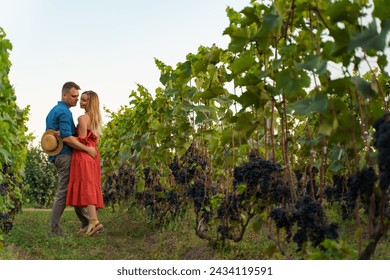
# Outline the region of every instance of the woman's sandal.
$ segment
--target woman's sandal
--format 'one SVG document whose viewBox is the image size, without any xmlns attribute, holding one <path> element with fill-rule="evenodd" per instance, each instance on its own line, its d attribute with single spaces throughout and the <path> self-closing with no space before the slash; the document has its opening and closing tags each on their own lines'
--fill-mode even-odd
<svg viewBox="0 0 390 280">
<path fill-rule="evenodd" d="M 99 231 L 103 228 L 103 225 L 98 222 L 97 220 L 93 221 L 91 220 L 89 224 L 87 229 L 84 234 L 86 235 L 91 236 Z"/>
<path fill-rule="evenodd" d="M 85 234 L 88 228 L 88 226 L 84 227 L 80 227 L 78 231 L 76 232 L 79 234 Z"/>
</svg>

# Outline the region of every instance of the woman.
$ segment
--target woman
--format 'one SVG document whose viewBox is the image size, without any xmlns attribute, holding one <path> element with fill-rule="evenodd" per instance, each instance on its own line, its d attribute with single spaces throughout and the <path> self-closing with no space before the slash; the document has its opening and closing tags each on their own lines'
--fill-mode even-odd
<svg viewBox="0 0 390 280">
<path fill-rule="evenodd" d="M 100 153 L 94 159 L 86 153 L 75 149 L 73 152 L 70 169 L 70 175 L 67 194 L 66 205 L 73 206 L 87 207 L 90 222 L 86 229 L 81 229 L 80 232 L 87 235 L 92 235 L 102 229 L 103 225 L 99 223 L 97 215 L 97 209 L 104 207 L 101 186 Z M 80 103 L 80 107 L 85 110 L 85 114 L 80 116 L 78 120 L 77 130 L 79 141 L 89 146 L 97 147 L 101 134 L 102 120 L 99 105 L 99 99 L 97 94 L 92 91 L 87 91 L 82 93 Z"/>
</svg>

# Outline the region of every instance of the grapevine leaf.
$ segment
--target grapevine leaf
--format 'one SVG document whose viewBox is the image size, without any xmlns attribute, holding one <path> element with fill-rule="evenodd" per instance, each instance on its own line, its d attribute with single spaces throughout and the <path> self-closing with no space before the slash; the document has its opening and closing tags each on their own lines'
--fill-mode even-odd
<svg viewBox="0 0 390 280">
<path fill-rule="evenodd" d="M 324 74 L 326 71 L 327 61 L 321 61 L 321 57 L 317 55 L 310 55 L 306 57 L 304 62 L 297 64 L 296 65 L 297 68 L 302 70 L 304 69 L 315 72 L 318 74 Z"/>
<path fill-rule="evenodd" d="M 360 77 L 353 77 L 352 76 L 351 81 L 355 86 L 359 94 L 365 98 L 371 98 L 375 97 L 376 93 L 375 92 L 371 86 L 371 84 L 367 81 Z"/>
<path fill-rule="evenodd" d="M 242 95 L 237 98 L 237 101 L 242 105 L 243 109 L 244 109 L 253 105 L 257 106 L 260 100 L 260 91 L 248 90 L 242 94 Z"/>
<path fill-rule="evenodd" d="M 339 96 L 344 96 L 347 92 L 350 86 L 350 82 L 349 78 L 339 78 L 341 79 L 337 79 L 331 80 L 328 84 L 328 88 L 327 86 L 326 92 L 329 94 L 335 94 Z"/>
<path fill-rule="evenodd" d="M 326 95 L 327 94 L 319 93 L 315 93 L 309 98 L 304 98 L 299 100 L 294 103 L 290 104 L 289 108 L 290 107 L 298 114 L 302 115 L 306 115 L 312 112 L 321 112 L 321 113 L 326 111 L 328 107 L 328 99 Z"/>
<path fill-rule="evenodd" d="M 330 34 L 333 38 L 334 41 L 332 51 L 332 56 L 337 57 L 342 55 L 348 51 L 348 45 L 350 41 L 350 34 L 347 29 L 341 29 L 336 27 L 330 30 Z"/>
<path fill-rule="evenodd" d="M 276 77 L 276 81 L 277 89 L 285 91 L 287 97 L 295 97 L 304 90 L 302 89 L 309 87 L 311 82 L 310 78 L 305 71 L 298 71 L 292 68 L 288 68 L 290 69 L 285 69 L 275 75 Z"/>
<path fill-rule="evenodd" d="M 318 133 L 319 134 L 327 136 L 331 136 L 331 135 L 338 127 L 338 122 L 336 118 L 334 119 L 327 119 L 321 124 L 319 128 Z"/>
<path fill-rule="evenodd" d="M 386 37 L 390 27 L 385 24 L 382 28 L 381 33 L 378 34 L 376 21 L 374 20 L 365 31 L 356 35 L 351 37 L 349 44 L 349 50 L 350 52 L 359 47 L 366 49 L 372 49 L 377 51 L 381 51 L 385 48 L 386 42 Z"/>
<path fill-rule="evenodd" d="M 223 87 L 219 86 L 213 86 L 203 92 L 198 92 L 194 98 L 196 101 L 198 97 L 204 100 L 209 100 L 213 98 L 215 98 L 224 94 L 225 91 L 224 91 Z"/>
<path fill-rule="evenodd" d="M 223 34 L 225 35 L 229 35 L 231 37 L 231 41 L 229 44 L 228 49 L 235 53 L 242 51 L 246 44 L 248 44 L 250 40 L 250 32 L 249 28 L 238 28 L 234 26 L 231 26 L 226 29 L 225 30 Z"/>
<path fill-rule="evenodd" d="M 259 233 L 264 223 L 264 221 L 261 216 L 256 216 L 258 217 L 254 218 L 253 225 L 252 223 L 253 227 L 253 228 L 256 233 Z"/>
<path fill-rule="evenodd" d="M 247 137 L 251 137 L 250 136 L 252 133 L 257 127 L 259 125 L 259 121 L 257 120 L 256 119 L 251 112 L 245 112 L 239 115 L 237 120 L 236 127 L 237 131 L 239 131 L 245 134 L 246 136 Z"/>
<path fill-rule="evenodd" d="M 250 53 L 246 52 L 238 58 L 237 57 L 234 61 L 229 67 L 233 74 L 239 74 L 247 70 L 252 67 L 255 63 L 255 61 L 254 57 Z"/>
<path fill-rule="evenodd" d="M 390 19 L 390 13 L 389 4 L 388 0 L 374 0 L 374 5 L 373 16 L 378 18 L 382 20 Z"/>
<path fill-rule="evenodd" d="M 263 20 L 265 28 L 268 30 L 272 30 L 278 28 L 280 25 L 282 21 L 282 18 L 277 14 L 268 14 L 266 15 L 265 15 Z"/>
<path fill-rule="evenodd" d="M 360 15 L 360 9 L 358 4 L 356 3 L 351 3 L 351 1 L 347 0 L 342 0 L 340 1 L 335 2 L 328 8 L 327 13 L 330 17 L 330 21 L 333 25 L 334 24 L 338 22 L 347 22 L 351 24 L 355 24 L 358 19 Z"/>
</svg>

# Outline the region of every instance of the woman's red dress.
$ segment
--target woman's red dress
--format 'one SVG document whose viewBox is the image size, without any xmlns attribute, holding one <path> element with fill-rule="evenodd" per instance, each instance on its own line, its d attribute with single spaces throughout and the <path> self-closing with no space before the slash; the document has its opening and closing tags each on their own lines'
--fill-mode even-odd
<svg viewBox="0 0 390 280">
<path fill-rule="evenodd" d="M 101 177 L 100 156 L 99 151 L 96 158 L 93 158 L 85 152 L 75 149 L 73 149 L 70 171 L 70 175 L 67 194 L 66 205 L 71 206 L 77 206 L 84 207 L 88 205 L 95 205 L 97 209 L 104 207 L 101 186 Z M 88 146 L 93 146 L 97 148 L 97 138 L 90 129 L 87 132 L 87 137 L 84 139 L 79 136 L 79 141 Z"/>
</svg>

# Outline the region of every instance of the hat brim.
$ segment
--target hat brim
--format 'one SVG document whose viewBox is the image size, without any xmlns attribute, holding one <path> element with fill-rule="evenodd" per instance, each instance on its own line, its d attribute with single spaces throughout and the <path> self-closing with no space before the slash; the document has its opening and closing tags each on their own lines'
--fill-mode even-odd
<svg viewBox="0 0 390 280">
<path fill-rule="evenodd" d="M 44 152 L 50 156 L 55 156 L 59 154 L 63 147 L 63 141 L 61 137 L 56 139 L 58 140 L 58 143 L 57 148 L 53 150 L 48 150 L 44 148 L 44 145 L 42 145 L 42 139 L 43 139 L 45 135 L 49 134 L 53 135 L 58 131 L 52 130 L 54 129 L 50 129 L 46 131 L 45 132 L 41 138 L 41 145 L 43 152 Z"/>
</svg>

